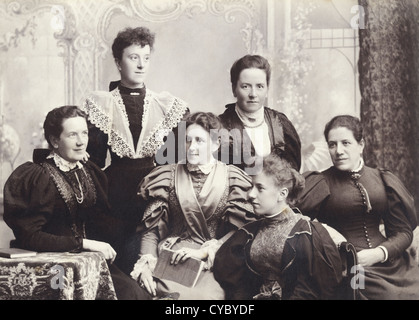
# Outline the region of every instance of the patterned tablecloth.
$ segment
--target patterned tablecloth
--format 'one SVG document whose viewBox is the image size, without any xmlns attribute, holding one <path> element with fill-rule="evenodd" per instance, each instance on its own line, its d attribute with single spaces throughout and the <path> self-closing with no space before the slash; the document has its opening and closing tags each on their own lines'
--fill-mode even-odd
<svg viewBox="0 0 419 320">
<path fill-rule="evenodd" d="M 35 257 L 20 258 L 16 259 L 0 258 L 0 300 L 116 300 L 116 295 L 110 272 L 106 261 L 101 253 L 95 252 L 69 253 L 51 253 L 38 253 Z"/>
</svg>

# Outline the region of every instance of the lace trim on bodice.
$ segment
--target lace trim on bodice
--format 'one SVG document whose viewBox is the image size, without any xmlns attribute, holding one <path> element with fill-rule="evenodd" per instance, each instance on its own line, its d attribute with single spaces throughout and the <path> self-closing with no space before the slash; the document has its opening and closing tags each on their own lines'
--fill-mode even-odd
<svg viewBox="0 0 419 320">
<path fill-rule="evenodd" d="M 173 128 L 175 128 L 182 119 L 184 115 L 187 110 L 186 104 L 174 97 L 169 110 L 165 117 L 152 129 L 150 133 L 145 139 L 142 145 L 139 149 L 139 153 L 140 157 L 149 157 L 154 155 L 157 151 L 164 143 L 164 137 L 166 137 Z M 149 115 L 151 94 L 147 89 L 144 105 L 144 112 L 142 125 L 145 126 Z"/>
<path fill-rule="evenodd" d="M 112 126 L 112 120 L 110 116 L 104 112 L 104 111 L 93 98 L 89 98 L 83 107 L 84 111 L 88 113 L 89 117 L 89 121 L 103 132 L 109 136 L 108 143 L 112 151 L 120 157 L 135 158 L 143 158 L 153 156 L 164 143 L 164 139 L 174 127 L 175 128 L 182 119 L 187 109 L 187 105 L 182 101 L 174 97 L 170 104 L 168 111 L 164 118 L 160 121 L 152 128 L 139 147 L 136 153 L 123 136 L 116 128 Z M 129 122 L 122 97 L 118 88 L 117 88 L 110 93 L 122 114 L 124 126 L 129 127 Z M 144 104 L 144 111 L 142 121 L 143 131 L 146 126 L 150 112 L 152 98 L 155 93 L 147 89 Z"/>
</svg>

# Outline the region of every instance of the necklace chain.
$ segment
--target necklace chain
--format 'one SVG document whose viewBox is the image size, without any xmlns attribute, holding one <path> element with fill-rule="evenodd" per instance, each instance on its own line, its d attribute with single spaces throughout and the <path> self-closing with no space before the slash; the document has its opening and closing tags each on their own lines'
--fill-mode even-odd
<svg viewBox="0 0 419 320">
<path fill-rule="evenodd" d="M 84 195 L 82 187 L 77 173 L 76 171 L 75 174 L 78 184 L 81 195 L 80 197 L 78 196 L 76 192 L 75 191 L 75 196 L 77 201 L 79 204 L 83 203 L 84 199 Z"/>
</svg>

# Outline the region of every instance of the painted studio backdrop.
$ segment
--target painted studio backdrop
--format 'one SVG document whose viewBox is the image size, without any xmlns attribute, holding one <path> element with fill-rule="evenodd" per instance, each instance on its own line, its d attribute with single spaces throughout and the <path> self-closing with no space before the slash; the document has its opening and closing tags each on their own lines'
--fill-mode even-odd
<svg viewBox="0 0 419 320">
<path fill-rule="evenodd" d="M 302 140 L 303 152 L 303 171 L 325 169 L 331 165 L 323 134 L 324 125 L 332 116 L 343 113 L 364 117 L 370 128 L 378 128 L 385 117 L 387 124 L 380 137 L 370 131 L 371 143 L 366 160 L 377 161 L 376 166 L 386 166 L 400 175 L 415 194 L 419 191 L 417 180 L 418 154 L 415 146 L 419 145 L 416 131 L 419 87 L 418 82 L 417 32 L 418 0 L 402 1 L 312 0 L 56 0 L 0 0 L 0 61 L 1 167 L 0 186 L 2 195 L 4 183 L 14 168 L 32 159 L 32 149 L 46 146 L 43 136 L 42 124 L 47 112 L 53 108 L 67 104 L 80 104 L 92 90 L 108 90 L 109 82 L 120 78 L 112 56 L 111 45 L 118 31 L 126 27 L 146 26 L 156 33 L 155 49 L 152 55 L 151 68 L 146 84 L 153 92 L 168 91 L 186 101 L 192 112 L 203 110 L 221 114 L 225 105 L 234 101 L 231 89 L 229 70 L 234 61 L 247 53 L 265 55 L 273 66 L 273 72 L 267 106 L 285 113 L 295 126 Z M 387 71 L 368 59 L 379 56 L 386 60 L 395 55 L 391 52 L 383 56 L 381 50 L 392 43 L 399 43 L 401 38 L 405 40 L 394 50 L 408 56 L 398 57 L 399 64 L 386 61 L 382 64 L 393 72 L 393 76 L 382 77 Z M 401 165 L 395 160 L 399 158 L 396 149 L 388 156 L 387 139 L 396 135 L 395 143 L 405 154 Z M 0 247 L 6 245 L 12 235 L 0 225 Z M 370 83 L 377 78 L 389 82 L 389 88 Z M 397 19 L 395 24 L 388 24 L 379 19 Z M 401 110 L 395 117 L 392 110 L 397 107 Z M 394 36 L 388 39 L 381 33 L 390 33 Z M 406 130 L 399 134 L 402 122 Z M 376 25 L 386 25 L 386 31 Z"/>
</svg>

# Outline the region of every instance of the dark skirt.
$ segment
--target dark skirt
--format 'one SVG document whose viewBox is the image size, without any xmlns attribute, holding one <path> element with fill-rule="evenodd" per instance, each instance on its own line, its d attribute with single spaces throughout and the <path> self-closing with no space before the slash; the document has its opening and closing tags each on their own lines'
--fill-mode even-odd
<svg viewBox="0 0 419 320">
<path fill-rule="evenodd" d="M 151 300 L 151 296 L 140 287 L 137 282 L 124 273 L 114 264 L 110 264 L 109 267 L 111 273 L 112 279 L 117 297 L 118 300 Z"/>
<path fill-rule="evenodd" d="M 365 267 L 365 277 L 364 290 L 361 286 L 362 284 L 360 281 L 360 299 L 381 300 L 419 300 L 419 267 L 410 254 L 406 251 L 397 259 L 393 259 L 381 264 L 377 264 L 370 267 Z"/>
<path fill-rule="evenodd" d="M 138 187 L 143 178 L 155 167 L 153 158 L 136 159 L 120 158 L 113 157 L 111 165 L 104 170 L 108 178 L 109 192 L 109 199 L 112 209 L 113 215 L 122 222 L 121 225 L 124 230 L 118 230 L 118 234 L 125 235 L 120 239 L 116 245 L 117 257 L 114 263 L 125 273 L 129 275 L 132 270 L 134 265 L 137 260 L 140 249 L 140 236 L 135 233 L 137 225 L 141 222 L 144 212 L 146 204 L 137 194 Z"/>
<path fill-rule="evenodd" d="M 135 226 L 131 225 L 141 221 L 144 210 L 144 203 L 137 195 L 137 190 L 141 181 L 155 166 L 152 158 L 136 159 L 120 158 L 113 158 L 110 166 L 104 169 L 108 179 L 109 191 L 109 200 L 111 204 L 113 214 L 117 217 L 127 222 L 128 226 L 135 230 Z"/>
</svg>

